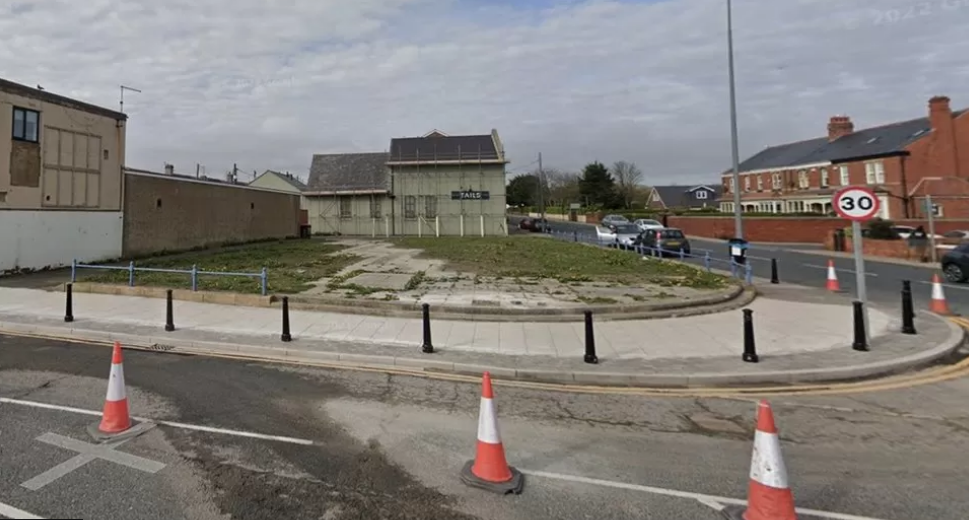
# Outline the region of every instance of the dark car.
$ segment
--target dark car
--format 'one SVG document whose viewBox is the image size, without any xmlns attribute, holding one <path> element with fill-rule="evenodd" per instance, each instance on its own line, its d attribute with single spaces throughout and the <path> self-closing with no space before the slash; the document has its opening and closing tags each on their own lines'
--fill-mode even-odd
<svg viewBox="0 0 969 520">
<path fill-rule="evenodd" d="M 648 229 L 642 232 L 637 239 L 637 245 L 642 245 L 649 248 L 662 250 L 663 255 L 682 252 L 688 256 L 691 251 L 691 246 L 689 241 L 680 229 L 672 228 L 665 228 L 661 229 Z"/>
<path fill-rule="evenodd" d="M 969 276 L 969 243 L 962 243 L 944 254 L 941 260 L 941 267 L 945 277 L 949 282 L 958 283 L 965 282 Z"/>
<path fill-rule="evenodd" d="M 534 232 L 550 232 L 551 229 L 547 220 L 539 218 L 524 218 L 519 224 L 519 229 Z"/>
</svg>

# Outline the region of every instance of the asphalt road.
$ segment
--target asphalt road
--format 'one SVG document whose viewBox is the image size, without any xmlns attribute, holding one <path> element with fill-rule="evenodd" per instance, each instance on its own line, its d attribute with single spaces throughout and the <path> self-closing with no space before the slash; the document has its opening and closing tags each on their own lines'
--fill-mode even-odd
<svg viewBox="0 0 969 520">
<path fill-rule="evenodd" d="M 125 374 L 132 413 L 158 421 L 158 426 L 112 450 L 138 458 L 132 467 L 99 457 L 50 479 L 48 471 L 78 456 L 78 451 L 51 444 L 52 440 L 91 443 L 84 429 L 95 422 L 104 398 L 110 350 L 99 346 L 0 336 L 0 514 L 12 507 L 44 518 L 131 519 L 415 519 L 484 520 L 592 519 L 713 520 L 720 517 L 714 506 L 696 499 L 701 494 L 727 501 L 744 497 L 748 477 L 755 403 L 746 399 L 663 399 L 613 395 L 578 395 L 496 386 L 502 434 L 510 462 L 527 473 L 524 494 L 502 497 L 466 487 L 457 480 L 461 464 L 473 456 L 480 390 L 477 385 L 365 372 L 339 371 L 134 351 L 125 353 Z M 969 501 L 963 485 L 969 478 L 969 381 L 959 380 L 911 389 L 840 397 L 785 397 L 774 400 L 786 460 L 797 504 L 823 513 L 801 515 L 800 519 L 905 520 L 916 518 L 963 520 Z M 36 490 L 24 486 L 39 479 L 47 482 Z"/>
<path fill-rule="evenodd" d="M 821 288 L 825 287 L 828 256 L 797 252 L 819 248 L 811 245 L 779 246 L 752 243 L 748 255 L 754 277 L 770 279 L 770 258 L 777 258 L 779 275 L 782 282 Z M 886 262 L 869 261 L 865 262 L 867 292 L 870 301 L 887 306 L 900 306 L 900 295 L 902 280 L 912 281 L 915 306 L 927 310 L 931 296 L 931 275 L 939 271 L 926 267 L 918 267 Z M 725 241 L 691 238 L 693 253 L 699 257 L 687 261 L 699 265 L 703 264 L 702 256 L 709 251 L 713 268 L 729 269 L 729 258 Z M 944 289 L 951 311 L 961 314 L 969 314 L 969 284 L 956 284 L 944 283 Z M 842 290 L 854 295 L 857 286 L 853 258 L 830 257 L 834 262 Z M 588 237 L 595 233 L 593 225 L 581 223 L 563 222 L 552 222 L 552 231 L 569 234 L 575 232 Z M 516 226 L 519 219 L 512 218 L 512 223 Z"/>
</svg>

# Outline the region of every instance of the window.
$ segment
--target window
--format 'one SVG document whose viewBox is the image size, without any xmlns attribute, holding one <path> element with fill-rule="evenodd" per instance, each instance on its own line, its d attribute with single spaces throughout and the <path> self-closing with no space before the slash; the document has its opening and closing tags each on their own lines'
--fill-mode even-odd
<svg viewBox="0 0 969 520">
<path fill-rule="evenodd" d="M 381 201 L 379 198 L 372 196 L 370 200 L 370 215 L 372 219 L 378 219 L 382 218 L 382 214 Z"/>
<path fill-rule="evenodd" d="M 884 164 L 880 161 L 876 161 L 874 162 L 869 162 L 865 164 L 866 172 L 866 180 L 868 184 L 881 184 L 885 182 L 884 175 Z"/>
<path fill-rule="evenodd" d="M 695 198 L 699 200 L 704 200 L 708 198 L 708 192 L 704 189 L 700 189 L 695 192 Z"/>
<path fill-rule="evenodd" d="M 352 196 L 344 196 L 339 198 L 339 219 L 348 219 L 352 218 L 352 204 L 353 200 Z"/>
<path fill-rule="evenodd" d="M 805 189 L 809 187 L 809 181 L 807 171 L 801 169 L 798 173 L 798 185 L 800 189 Z"/>
<path fill-rule="evenodd" d="M 409 195 L 404 197 L 404 219 L 414 219 L 417 217 L 416 206 L 416 196 Z"/>
<path fill-rule="evenodd" d="M 776 190 L 778 189 L 782 189 L 783 185 L 782 184 L 782 175 L 779 173 L 772 173 L 772 188 Z"/>
<path fill-rule="evenodd" d="M 751 185 L 750 176 L 745 176 L 744 179 L 744 191 L 750 191 L 751 187 Z"/>
<path fill-rule="evenodd" d="M 424 217 L 429 219 L 437 217 L 437 198 L 433 196 L 423 196 L 424 202 Z"/>
<path fill-rule="evenodd" d="M 850 185 L 850 179 L 848 167 L 847 165 L 839 165 L 840 185 L 842 186 L 846 186 Z"/>
<path fill-rule="evenodd" d="M 39 112 L 32 110 L 13 107 L 13 128 L 12 135 L 14 140 L 38 143 L 39 130 L 38 132 L 39 118 Z"/>
<path fill-rule="evenodd" d="M 821 168 L 820 173 L 820 187 L 825 188 L 829 186 L 829 173 L 827 168 Z"/>
<path fill-rule="evenodd" d="M 763 191 L 763 176 L 758 174 L 757 179 L 757 191 Z"/>
<path fill-rule="evenodd" d="M 727 182 L 726 185 L 726 192 L 731 193 L 734 189 L 734 181 L 733 177 L 730 177 Z"/>
</svg>

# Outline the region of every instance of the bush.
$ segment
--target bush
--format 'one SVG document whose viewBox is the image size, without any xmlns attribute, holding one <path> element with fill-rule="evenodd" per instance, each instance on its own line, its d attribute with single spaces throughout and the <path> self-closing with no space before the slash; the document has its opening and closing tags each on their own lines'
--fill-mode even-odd
<svg viewBox="0 0 969 520">
<path fill-rule="evenodd" d="M 900 239 L 899 235 L 891 228 L 895 225 L 892 221 L 877 218 L 868 222 L 866 227 L 868 232 L 864 235 L 868 238 L 882 240 L 896 240 Z M 849 227 L 846 236 L 851 236 L 850 229 Z"/>
</svg>

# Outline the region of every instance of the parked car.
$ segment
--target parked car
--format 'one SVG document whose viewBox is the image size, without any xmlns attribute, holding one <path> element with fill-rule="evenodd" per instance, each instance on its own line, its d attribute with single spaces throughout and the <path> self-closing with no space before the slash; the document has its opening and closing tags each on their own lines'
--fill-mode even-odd
<svg viewBox="0 0 969 520">
<path fill-rule="evenodd" d="M 617 247 L 624 250 L 634 248 L 636 240 L 640 233 L 640 231 L 634 224 L 625 224 L 613 225 L 611 228 L 597 227 L 597 237 L 600 243 L 609 247 Z"/>
<path fill-rule="evenodd" d="M 664 227 L 662 223 L 656 220 L 650 219 L 637 219 L 632 223 L 638 227 L 640 231 L 644 231 L 648 229 L 661 229 Z"/>
<path fill-rule="evenodd" d="M 943 238 L 951 240 L 961 240 L 959 241 L 969 240 L 969 230 L 954 230 L 942 234 Z"/>
<path fill-rule="evenodd" d="M 947 281 L 955 283 L 962 283 L 966 281 L 969 276 L 969 243 L 963 243 L 948 251 L 941 257 L 941 266 L 944 276 Z"/>
<path fill-rule="evenodd" d="M 534 232 L 550 232 L 551 228 L 547 220 L 539 218 L 524 218 L 519 224 L 519 229 Z"/>
<path fill-rule="evenodd" d="M 629 220 L 625 217 L 620 215 L 611 214 L 606 216 L 601 220 L 601 225 L 611 229 L 615 226 L 623 224 L 630 224 Z"/>
<path fill-rule="evenodd" d="M 908 239 L 911 234 L 917 229 L 911 226 L 897 225 L 891 227 L 892 231 L 896 234 L 902 239 Z"/>
<path fill-rule="evenodd" d="M 691 244 L 685 235 L 680 229 L 672 228 L 664 228 L 660 229 L 648 229 L 640 233 L 637 239 L 634 243 L 640 245 L 650 248 L 662 250 L 663 254 L 684 252 L 683 253 L 689 255 L 691 252 Z"/>
</svg>

